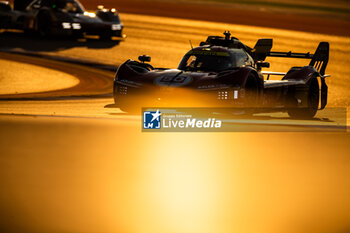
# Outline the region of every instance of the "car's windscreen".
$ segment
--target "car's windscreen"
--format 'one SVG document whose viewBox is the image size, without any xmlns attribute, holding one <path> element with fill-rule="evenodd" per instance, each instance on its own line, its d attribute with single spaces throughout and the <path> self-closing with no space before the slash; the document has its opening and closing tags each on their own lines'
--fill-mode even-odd
<svg viewBox="0 0 350 233">
<path fill-rule="evenodd" d="M 233 61 L 231 55 L 227 52 L 221 52 L 207 51 L 191 51 L 186 54 L 183 58 L 179 65 L 178 69 L 186 71 L 195 71 L 214 72 L 218 72 L 229 69 L 234 67 Z"/>
<path fill-rule="evenodd" d="M 72 13 L 84 13 L 84 10 L 82 6 L 78 1 L 70 0 L 54 0 L 53 3 L 53 8 L 59 9 L 65 12 Z"/>
</svg>

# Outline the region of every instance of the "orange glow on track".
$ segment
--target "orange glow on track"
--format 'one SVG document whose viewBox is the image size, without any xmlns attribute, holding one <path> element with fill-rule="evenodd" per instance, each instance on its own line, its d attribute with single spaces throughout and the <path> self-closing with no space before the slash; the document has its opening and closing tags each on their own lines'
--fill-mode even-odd
<svg viewBox="0 0 350 233">
<path fill-rule="evenodd" d="M 349 232 L 350 224 L 349 133 L 291 133 L 287 132 L 271 133 L 142 133 L 140 117 L 122 114 L 118 108 L 105 108 L 114 102 L 110 96 L 101 98 L 81 98 L 51 100 L 15 101 L 2 101 L 0 123 L 0 231 L 7 228 L 14 232 L 52 232 L 159 233 L 338 233 Z M 277 51 L 287 51 L 304 52 L 313 49 L 316 45 L 315 41 L 331 41 L 331 60 L 328 71 L 332 76 L 329 81 L 329 106 L 349 106 L 349 67 L 350 38 L 346 37 L 209 22 L 126 14 L 121 18 L 126 25 L 127 40 L 119 45 L 104 49 L 89 47 L 85 44 L 69 48 L 55 47 L 58 51 L 43 51 L 41 53 L 89 59 L 103 63 L 119 64 L 129 58 L 135 59 L 141 54 L 151 54 L 153 64 L 159 67 L 174 67 L 189 48 L 188 38 L 195 46 L 209 35 L 218 35 L 229 28 L 243 41 L 253 45 L 257 38 L 275 38 Z M 112 73 L 102 82 L 98 93 L 85 90 L 87 94 L 102 94 L 111 93 Z M 271 69 L 275 71 L 287 71 L 292 64 L 288 61 L 277 59 Z M 58 41 L 38 41 L 51 48 Z M 102 77 L 86 69 L 84 75 Z M 189 101 L 183 95 L 180 106 Z M 11 114 L 34 114 L 25 117 Z M 90 86 L 94 90 L 96 86 L 93 81 Z M 72 64 L 70 70 L 78 70 Z M 324 116 L 331 121 L 333 116 Z M 306 64 L 302 61 L 298 65 Z"/>
</svg>

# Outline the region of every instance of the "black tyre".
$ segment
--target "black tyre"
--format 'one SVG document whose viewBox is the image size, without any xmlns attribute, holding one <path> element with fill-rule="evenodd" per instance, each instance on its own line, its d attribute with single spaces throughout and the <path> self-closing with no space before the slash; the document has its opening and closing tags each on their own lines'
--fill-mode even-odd
<svg viewBox="0 0 350 233">
<path fill-rule="evenodd" d="M 251 116 L 255 112 L 255 108 L 257 108 L 259 104 L 259 83 L 257 78 L 252 74 L 250 74 L 246 82 L 244 89 L 244 95 L 243 100 L 244 104 L 243 105 L 243 109 L 241 109 L 240 114 L 247 116 Z"/>
<path fill-rule="evenodd" d="M 253 75 L 249 75 L 249 76 L 246 82 L 245 89 L 245 101 L 246 107 L 257 107 L 259 99 L 259 86 L 258 79 Z"/>
<path fill-rule="evenodd" d="M 310 79 L 310 80 L 305 86 L 297 88 L 296 93 L 302 97 L 302 99 L 305 99 L 307 103 L 305 107 L 302 107 L 298 108 L 297 106 L 288 110 L 288 113 L 291 118 L 300 119 L 309 119 L 313 118 L 316 114 L 318 109 L 319 101 L 319 84 L 316 76 Z"/>
</svg>

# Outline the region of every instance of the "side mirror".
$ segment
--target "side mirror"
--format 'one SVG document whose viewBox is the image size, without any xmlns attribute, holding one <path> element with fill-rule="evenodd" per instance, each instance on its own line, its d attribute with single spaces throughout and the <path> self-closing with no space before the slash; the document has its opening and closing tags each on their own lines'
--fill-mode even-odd
<svg viewBox="0 0 350 233">
<path fill-rule="evenodd" d="M 142 63 L 146 62 L 150 62 L 151 61 L 151 57 L 147 55 L 142 55 L 138 57 L 138 60 L 142 62 Z"/>
<path fill-rule="evenodd" d="M 270 63 L 268 62 L 262 61 L 258 61 L 256 64 L 258 69 L 265 68 L 269 68 L 270 67 Z"/>
</svg>

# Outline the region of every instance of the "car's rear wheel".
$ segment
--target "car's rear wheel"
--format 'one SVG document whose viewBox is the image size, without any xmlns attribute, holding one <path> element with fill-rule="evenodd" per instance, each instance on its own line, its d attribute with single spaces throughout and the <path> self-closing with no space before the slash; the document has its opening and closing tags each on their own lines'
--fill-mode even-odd
<svg viewBox="0 0 350 233">
<path fill-rule="evenodd" d="M 313 118 L 316 114 L 318 109 L 319 101 L 319 84 L 317 78 L 318 77 L 314 77 L 309 80 L 309 81 L 305 86 L 297 87 L 296 94 L 298 94 L 302 97 L 300 98 L 303 99 L 307 102 L 305 107 L 299 107 L 298 109 L 297 103 L 295 107 L 288 110 L 288 113 L 291 118 L 300 119 L 309 119 Z"/>
</svg>

